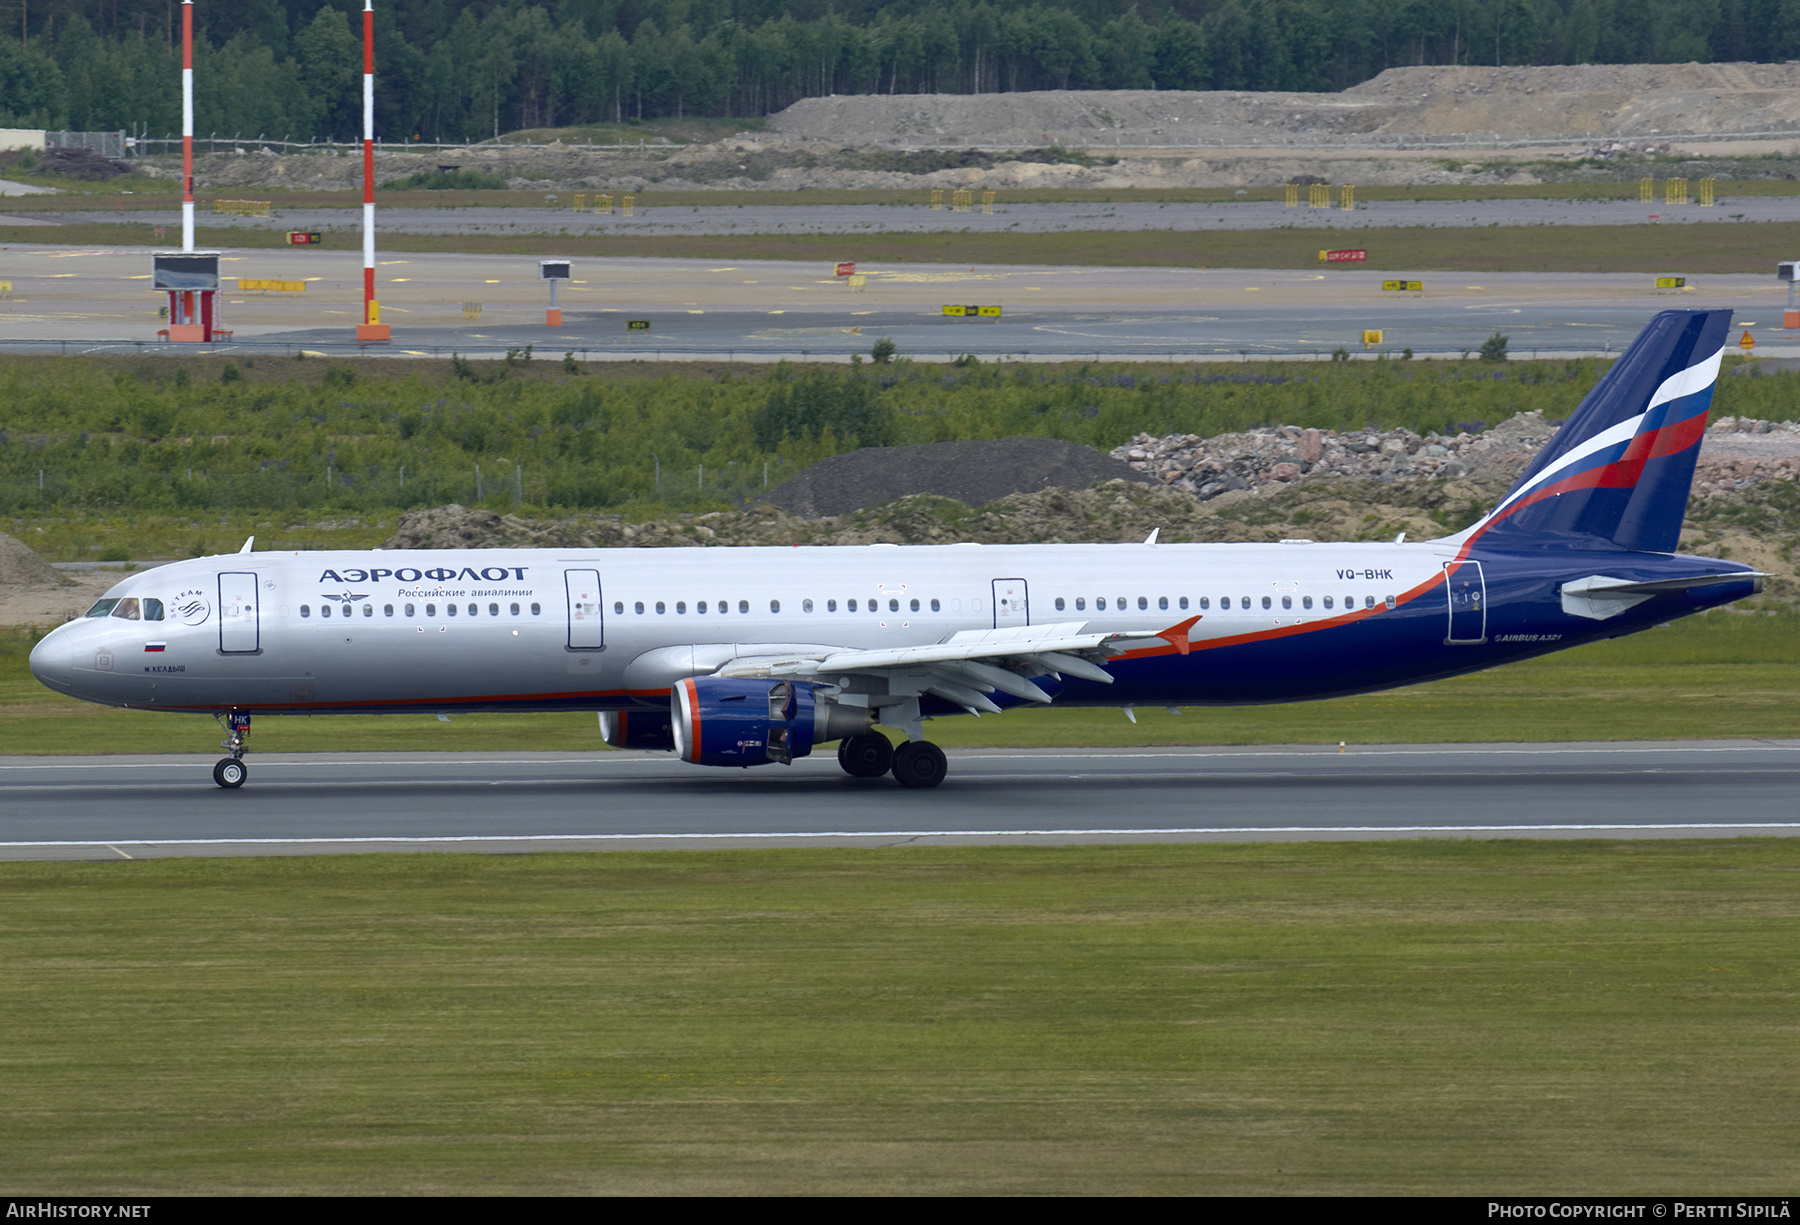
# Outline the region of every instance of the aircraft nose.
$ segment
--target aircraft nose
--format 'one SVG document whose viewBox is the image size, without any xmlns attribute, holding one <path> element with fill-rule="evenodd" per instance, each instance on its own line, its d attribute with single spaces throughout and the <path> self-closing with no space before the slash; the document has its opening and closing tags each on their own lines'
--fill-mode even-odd
<svg viewBox="0 0 1800 1225">
<path fill-rule="evenodd" d="M 73 688 L 73 669 L 69 638 L 63 627 L 59 627 L 39 641 L 29 654 L 29 667 L 34 677 L 48 687 L 66 693 Z"/>
</svg>

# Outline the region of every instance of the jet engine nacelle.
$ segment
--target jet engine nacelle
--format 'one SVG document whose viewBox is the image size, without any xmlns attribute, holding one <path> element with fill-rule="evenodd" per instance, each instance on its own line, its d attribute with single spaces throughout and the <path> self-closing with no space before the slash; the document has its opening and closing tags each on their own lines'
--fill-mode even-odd
<svg viewBox="0 0 1800 1225">
<path fill-rule="evenodd" d="M 602 738 L 609 746 L 628 749 L 668 751 L 674 748 L 671 718 L 667 713 L 649 711 L 600 712 L 599 725 Z"/>
<path fill-rule="evenodd" d="M 675 750 L 682 760 L 701 765 L 746 767 L 774 762 L 785 764 L 811 753 L 813 745 L 860 734 L 872 724 L 869 710 L 842 706 L 818 694 L 813 683 L 708 676 L 681 680 L 672 687 L 672 713 Z"/>
</svg>

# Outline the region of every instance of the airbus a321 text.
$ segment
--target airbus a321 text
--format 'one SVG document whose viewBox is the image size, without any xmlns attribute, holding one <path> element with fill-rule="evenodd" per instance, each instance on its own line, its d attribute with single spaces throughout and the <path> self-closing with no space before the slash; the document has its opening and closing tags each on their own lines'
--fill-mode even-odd
<svg viewBox="0 0 1800 1225">
<path fill-rule="evenodd" d="M 1352 694 L 1464 673 L 1661 623 L 1758 592 L 1762 576 L 1739 564 L 1674 553 L 1731 317 L 1728 311 L 1658 314 L 1492 511 L 1471 528 L 1440 540 L 1386 543 L 1160 544 L 706 549 L 252 552 L 173 563 L 125 578 L 84 616 L 49 633 L 30 655 L 33 674 L 55 691 L 109 706 L 215 714 L 230 733 L 213 779 L 228 789 L 246 781 L 245 738 L 252 716 L 332 713 L 596 711 L 607 744 L 668 751 L 704 767 L 788 764 L 835 740 L 844 771 L 922 789 L 945 779 L 945 754 L 923 736 L 927 719 L 1035 704 L 1129 707 L 1272 703 Z M 896 749 L 877 724 L 905 735 Z"/>
</svg>

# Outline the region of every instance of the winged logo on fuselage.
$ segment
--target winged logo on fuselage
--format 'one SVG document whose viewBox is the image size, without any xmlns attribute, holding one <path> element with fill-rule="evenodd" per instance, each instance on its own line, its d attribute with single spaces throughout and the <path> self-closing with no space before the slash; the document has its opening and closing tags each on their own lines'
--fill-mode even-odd
<svg viewBox="0 0 1800 1225">
<path fill-rule="evenodd" d="M 346 606 L 367 598 L 367 593 L 360 593 L 347 592 L 338 594 L 322 593 L 321 598 L 338 602 Z"/>
</svg>

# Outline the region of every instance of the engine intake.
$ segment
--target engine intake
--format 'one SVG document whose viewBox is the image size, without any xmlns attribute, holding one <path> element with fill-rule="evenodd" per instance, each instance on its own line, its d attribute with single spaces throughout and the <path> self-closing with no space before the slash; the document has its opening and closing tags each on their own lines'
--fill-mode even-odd
<svg viewBox="0 0 1800 1225">
<path fill-rule="evenodd" d="M 669 751 L 675 747 L 670 714 L 652 711 L 600 712 L 599 725 L 603 741 L 616 748 L 646 750 Z"/>
<path fill-rule="evenodd" d="M 685 679 L 672 686 L 673 738 L 678 757 L 693 764 L 746 767 L 774 762 L 785 764 L 810 754 L 814 745 L 862 733 L 872 724 L 869 710 L 842 706 L 818 694 L 813 683 L 709 676 Z"/>
</svg>

